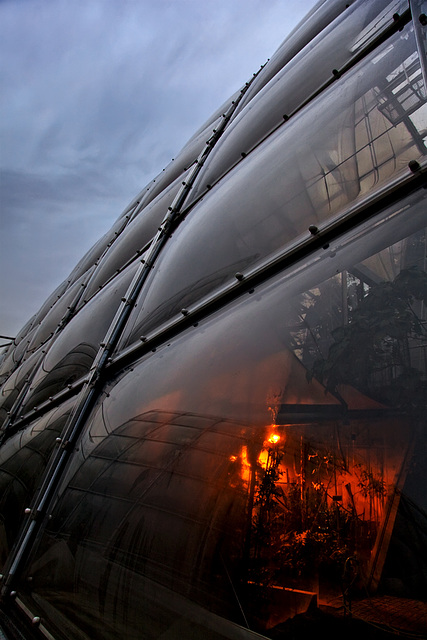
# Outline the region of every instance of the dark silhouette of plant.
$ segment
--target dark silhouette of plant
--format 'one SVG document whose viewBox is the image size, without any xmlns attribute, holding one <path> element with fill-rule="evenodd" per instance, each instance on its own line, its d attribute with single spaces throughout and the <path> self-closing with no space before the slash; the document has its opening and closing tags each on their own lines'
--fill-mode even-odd
<svg viewBox="0 0 427 640">
<path fill-rule="evenodd" d="M 259 585 L 287 584 L 289 580 L 301 577 L 310 578 L 319 570 L 338 580 L 345 560 L 354 552 L 354 535 L 356 527 L 366 541 L 369 536 L 369 524 L 359 519 L 356 513 L 344 506 L 341 497 L 336 501 L 331 497 L 329 490 L 335 476 L 346 472 L 341 460 L 328 451 L 315 449 L 308 442 L 302 445 L 301 468 L 297 480 L 291 483 L 284 483 L 282 462 L 285 455 L 285 445 L 275 445 L 267 449 L 268 454 L 265 468 L 258 467 L 254 506 L 252 514 L 252 549 L 248 579 Z M 371 490 L 379 490 L 375 483 L 380 481 L 361 468 L 361 487 Z"/>
<path fill-rule="evenodd" d="M 331 332 L 333 340 L 326 357 L 316 359 L 307 377 L 315 377 L 325 384 L 328 390 L 336 392 L 340 384 L 353 385 L 361 391 L 389 404 L 406 409 L 417 409 L 426 407 L 427 388 L 425 377 L 420 367 L 414 365 L 415 358 L 427 341 L 427 328 L 420 316 L 421 303 L 427 304 L 427 274 L 415 266 L 401 271 L 394 281 L 380 283 L 372 286 L 356 308 L 350 312 L 348 324 L 338 327 Z"/>
</svg>

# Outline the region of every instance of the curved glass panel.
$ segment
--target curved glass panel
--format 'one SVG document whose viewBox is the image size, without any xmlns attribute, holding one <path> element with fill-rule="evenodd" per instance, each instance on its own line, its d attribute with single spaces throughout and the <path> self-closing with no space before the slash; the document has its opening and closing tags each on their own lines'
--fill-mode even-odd
<svg viewBox="0 0 427 640">
<path fill-rule="evenodd" d="M 240 92 L 238 91 L 217 110 L 207 121 L 190 139 L 171 163 L 150 183 L 146 189 L 141 192 L 141 202 L 138 208 L 142 207 L 142 210 L 175 181 L 186 172 L 195 161 L 206 146 L 206 142 L 210 137 L 215 126 L 222 120 L 222 115 L 225 110 L 229 108 L 233 100 Z"/>
<path fill-rule="evenodd" d="M 47 299 L 42 306 L 35 316 L 33 326 L 38 325 L 47 313 L 52 307 L 61 297 L 68 287 L 71 281 L 67 280 L 62 282 Z"/>
<path fill-rule="evenodd" d="M 21 364 L 7 379 L 1 388 L 0 395 L 0 426 L 7 419 L 8 415 L 15 403 L 21 390 L 26 382 L 28 377 L 34 370 L 40 360 L 40 353 L 35 353 Z"/>
<path fill-rule="evenodd" d="M 19 363 L 16 356 L 16 345 L 11 345 L 8 349 L 3 355 L 0 365 L 0 383 L 1 385 L 14 370 L 15 370 Z"/>
<path fill-rule="evenodd" d="M 161 223 L 168 212 L 168 207 L 170 206 L 182 185 L 186 175 L 181 176 L 140 212 L 136 218 L 127 226 L 100 262 L 87 289 L 86 295 L 88 299 L 120 269 L 151 241 Z"/>
<path fill-rule="evenodd" d="M 427 86 L 427 21 L 426 16 L 427 6 L 425 0 L 409 0 L 410 7 L 418 46 L 425 83 Z"/>
<path fill-rule="evenodd" d="M 0 384 L 16 367 L 20 360 L 16 352 L 18 346 L 28 336 L 33 327 L 36 316 L 34 314 L 30 319 L 18 333 L 17 335 L 9 346 L 4 348 L 0 356 Z M 24 344 L 28 344 L 27 340 Z M 21 360 L 23 354 L 21 352 Z"/>
<path fill-rule="evenodd" d="M 231 104 L 233 104 L 239 96 L 241 92 L 240 88 L 218 108 L 193 135 L 182 149 L 182 152 L 184 152 L 187 146 L 192 145 L 194 141 L 212 130 L 221 120 L 222 114 L 227 111 Z"/>
<path fill-rule="evenodd" d="M 88 372 L 118 308 L 122 297 L 125 293 L 139 265 L 133 264 L 109 284 L 76 315 L 72 319 L 58 336 L 53 345 L 47 352 L 42 365 L 33 380 L 23 405 L 23 412 L 32 408 L 83 376 Z"/>
<path fill-rule="evenodd" d="M 32 327 L 25 337 L 20 341 L 10 355 L 14 365 L 12 369 L 13 370 L 27 357 L 28 353 L 28 348 L 34 336 L 38 329 L 37 325 L 33 323 Z M 13 365 L 10 361 L 9 366 Z"/>
<path fill-rule="evenodd" d="M 200 140 L 198 145 L 190 151 L 189 155 L 185 154 L 173 161 L 155 178 L 147 189 L 145 196 L 141 197 L 142 207 L 138 216 L 143 213 L 146 207 L 165 190 L 173 183 L 177 181 L 187 170 L 189 167 L 196 159 L 201 150 L 205 145 L 205 141 Z"/>
<path fill-rule="evenodd" d="M 126 220 L 118 219 L 111 229 L 99 240 L 95 244 L 82 258 L 71 273 L 68 280 L 73 283 L 92 267 L 110 246 L 121 232 L 126 224 Z"/>
<path fill-rule="evenodd" d="M 67 290 L 57 302 L 52 307 L 41 321 L 28 346 L 28 351 L 33 351 L 46 341 L 49 337 L 53 336 L 54 332 L 60 326 L 61 322 L 69 309 L 76 304 L 78 300 L 83 294 L 83 290 L 86 286 L 86 282 L 90 274 L 86 273 L 72 285 Z"/>
<path fill-rule="evenodd" d="M 225 103 L 223 110 L 220 110 L 220 115 L 215 117 L 212 121 L 208 121 L 205 127 L 203 127 L 199 133 L 190 139 L 177 156 L 176 161 L 180 162 L 185 168 L 189 168 L 199 156 L 206 146 L 206 143 L 223 119 L 222 114 L 229 108 L 230 104 Z"/>
<path fill-rule="evenodd" d="M 311 41 L 317 36 L 331 23 L 339 16 L 344 13 L 354 2 L 354 0 L 350 0 L 344 3 L 339 0 L 334 0 L 326 2 L 320 2 L 312 9 L 311 14 L 298 24 L 292 32 L 287 37 L 268 62 L 268 63 L 251 85 L 242 102 L 241 108 L 245 107 L 263 87 Z M 331 70 L 337 66 L 334 64 Z"/>
<path fill-rule="evenodd" d="M 56 444 L 56 440 L 61 434 L 72 407 L 73 401 L 69 401 L 59 408 L 55 409 L 45 416 L 12 437 L 3 445 L 0 451 L 0 566 L 3 567 L 10 549 L 16 541 L 17 535 L 22 523 L 25 519 L 24 510 L 30 506 L 47 465 L 50 455 Z"/>
<path fill-rule="evenodd" d="M 360 52 L 361 47 L 366 46 L 381 29 L 393 22 L 393 16 L 401 2 L 392 3 L 384 12 L 384 0 L 359 0 L 341 14 L 287 64 L 282 67 L 264 89 L 251 99 L 250 104 L 237 116 L 226 130 L 219 145 L 214 149 L 207 165 L 200 176 L 197 186 L 192 190 L 188 204 L 195 201 L 206 189 L 206 185 L 212 185 L 248 153 L 273 130 L 283 123 L 285 115 L 290 115 L 310 96 L 332 77 L 332 69 L 340 69 Z"/>
<path fill-rule="evenodd" d="M 427 129 L 426 105 L 419 90 L 420 72 L 413 33 L 405 33 L 404 38 L 400 33 L 350 73 L 347 78 L 323 94 L 285 127 L 275 133 L 223 179 L 189 215 L 177 230 L 161 256 L 151 277 L 150 287 L 127 329 L 123 344 L 130 343 L 205 296 L 241 272 L 300 237 L 307 237 L 309 225 L 318 225 L 343 213 L 349 205 L 362 200 L 400 174 L 407 171 L 408 162 L 426 153 L 424 142 Z"/>
<path fill-rule="evenodd" d="M 43 617 L 57 638 L 78 639 L 82 627 L 89 636 L 115 637 L 180 638 L 181 629 L 196 629 L 204 607 L 203 627 L 226 618 L 241 627 L 226 635 L 221 627 L 212 629 L 221 637 L 242 638 L 242 626 L 276 639 L 286 619 L 308 608 L 315 598 L 326 604 L 342 595 L 343 577 L 354 597 L 366 598 L 366 588 L 394 594 L 404 588 L 408 597 L 416 598 L 426 592 L 425 495 L 423 488 L 427 459 L 424 433 L 426 410 L 426 313 L 427 293 L 425 212 L 426 194 L 424 190 L 311 256 L 309 260 L 229 306 L 136 363 L 109 385 L 92 415 L 18 589 L 25 604 Z M 409 512 L 420 531 L 417 538 L 400 525 Z M 403 547 L 408 560 L 402 568 L 399 556 Z"/>
<path fill-rule="evenodd" d="M 69 295 L 64 299 L 68 302 L 60 303 L 58 309 L 56 306 L 67 291 L 70 284 L 71 280 L 66 280 L 59 285 L 43 304 L 39 310 L 18 334 L 18 336 L 15 340 L 16 346 L 9 351 L 7 357 L 0 366 L 0 376 L 6 374 L 10 374 L 28 353 L 38 347 L 53 331 L 57 323 L 56 318 L 61 319 L 66 310 L 66 306 L 72 301 L 73 295 Z M 44 321 L 47 315 L 54 321 L 52 323 L 48 320 L 45 324 Z M 36 337 L 39 336 L 40 340 Z"/>
<path fill-rule="evenodd" d="M 22 328 L 17 334 L 13 342 L 15 346 L 19 344 L 19 343 L 29 332 L 32 327 L 33 327 L 35 319 L 36 319 L 36 315 L 35 315 L 30 318 L 30 319 Z"/>
</svg>

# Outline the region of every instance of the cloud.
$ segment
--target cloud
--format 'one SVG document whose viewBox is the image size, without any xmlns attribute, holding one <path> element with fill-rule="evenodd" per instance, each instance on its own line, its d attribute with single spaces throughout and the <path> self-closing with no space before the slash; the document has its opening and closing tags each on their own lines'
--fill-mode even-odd
<svg viewBox="0 0 427 640">
<path fill-rule="evenodd" d="M 140 0 L 3 0 L 0 4 L 0 94 L 2 255 L 2 314 L 0 318 L 0 333 L 16 333 L 52 290 L 64 278 L 87 249 L 103 234 L 137 193 L 168 164 L 197 128 L 268 59 L 289 31 L 315 1 L 301 7 L 297 1 L 219 0 L 214 3 L 201 3 L 196 0 Z"/>
</svg>

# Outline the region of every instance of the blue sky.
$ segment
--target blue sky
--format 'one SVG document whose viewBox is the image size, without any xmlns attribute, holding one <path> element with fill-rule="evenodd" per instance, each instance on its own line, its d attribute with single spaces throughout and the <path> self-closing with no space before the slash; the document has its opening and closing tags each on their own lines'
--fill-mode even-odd
<svg viewBox="0 0 427 640">
<path fill-rule="evenodd" d="M 0 261 L 0 334 L 15 335 L 90 247 L 108 229 L 135 195 L 166 166 L 200 125 L 271 56 L 289 32 L 315 4 L 315 0 L 268 0 L 113 0 L 0 0 Z"/>
</svg>

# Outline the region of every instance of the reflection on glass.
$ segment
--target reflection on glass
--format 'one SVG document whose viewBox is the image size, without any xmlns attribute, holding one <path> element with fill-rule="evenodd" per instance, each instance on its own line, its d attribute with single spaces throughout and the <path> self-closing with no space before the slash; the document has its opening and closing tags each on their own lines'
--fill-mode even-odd
<svg viewBox="0 0 427 640">
<path fill-rule="evenodd" d="M 55 439 L 60 436 L 73 403 L 69 401 L 59 408 L 53 410 L 36 423 L 29 426 L 22 432 L 15 435 L 7 441 L 0 451 L 0 568 L 3 568 L 8 555 L 17 538 L 25 509 L 30 507 L 33 501 L 48 463 L 50 455 L 57 444 Z"/>
<path fill-rule="evenodd" d="M 61 640 L 139 640 L 224 639 L 291 638 L 296 613 L 305 624 L 322 607 L 362 608 L 376 596 L 421 602 L 427 599 L 426 399 L 427 395 L 427 275 L 425 162 L 427 129 L 425 64 L 425 1 L 385 0 L 322 1 L 255 78 L 199 130 L 172 164 L 145 188 L 20 333 L 1 365 L 0 415 L 8 425 L 0 454 L 0 551 L 3 606 L 21 616 L 29 615 L 44 636 Z M 182 186 L 186 198 L 176 220 L 173 202 Z M 188 194 L 184 171 L 198 175 Z M 158 234 L 148 258 L 142 255 L 154 232 Z M 211 135 L 220 120 L 225 135 Z M 172 224 L 157 226 L 168 211 Z M 314 621 L 308 635 L 321 635 Z M 249 289 L 247 274 L 257 270 Z M 112 351 L 133 345 L 124 355 Z M 136 301 L 129 291 L 141 291 Z"/>
<path fill-rule="evenodd" d="M 427 337 L 426 314 L 427 293 L 425 211 L 425 193 L 418 193 L 377 219 L 356 229 L 291 273 L 280 276 L 245 299 L 228 307 L 137 363 L 109 385 L 92 416 L 62 484 L 55 504 L 20 584 L 21 595 L 29 607 L 46 613 L 60 638 L 64 624 L 69 638 L 79 638 L 75 625 L 106 638 L 144 636 L 157 639 L 178 625 L 215 624 L 219 618 L 277 639 L 287 619 L 306 610 L 315 602 L 331 605 L 336 598 L 355 599 L 377 592 L 422 599 L 426 593 L 425 513 L 427 505 L 423 486 L 427 456 L 425 440 Z M 418 527 L 416 537 L 404 526 Z M 402 548 L 408 556 L 402 568 Z"/>
<path fill-rule="evenodd" d="M 42 365 L 38 368 L 24 401 L 22 411 L 27 411 L 52 396 L 63 388 L 73 383 L 88 372 L 98 351 L 101 342 L 104 338 L 120 304 L 120 300 L 125 293 L 138 267 L 137 263 L 131 265 L 110 282 L 96 297 L 91 299 L 68 323 L 58 335 L 55 341 L 45 355 Z"/>
<path fill-rule="evenodd" d="M 303 28 L 297 31 L 297 46 L 290 46 L 292 39 L 287 39 L 282 52 L 280 48 L 252 84 L 242 102 L 250 101 L 246 109 L 242 110 L 226 130 L 220 144 L 215 148 L 209 161 L 202 171 L 202 176 L 190 197 L 190 203 L 204 192 L 208 184 L 213 185 L 242 158 L 241 153 L 248 153 L 278 127 L 288 128 L 290 123 L 284 124 L 284 116 L 292 116 L 305 101 L 331 79 L 331 71 L 341 69 L 347 65 L 356 54 L 393 21 L 393 15 L 403 13 L 408 5 L 403 0 L 391 2 L 384 11 L 384 0 L 359 0 L 348 6 L 333 22 L 328 15 L 327 27 L 308 43 L 301 39 L 303 31 L 307 35 L 319 28 L 318 15 L 315 20 L 307 20 Z M 267 78 L 271 79 L 261 92 L 260 87 L 266 83 Z M 324 4 L 326 11 L 331 8 Z"/>
<path fill-rule="evenodd" d="M 420 68 L 413 33 L 409 32 L 404 35 L 398 34 L 344 77 L 338 88 L 332 87 L 309 105 L 306 110 L 271 136 L 211 190 L 206 198 L 193 209 L 169 242 L 168 249 L 158 260 L 145 292 L 124 335 L 123 346 L 133 342 L 204 298 L 226 283 L 234 282 L 236 272 L 244 272 L 299 239 L 307 237 L 310 225 L 317 226 L 346 213 L 350 205 L 361 202 L 408 170 L 408 163 L 426 154 L 427 114 Z"/>
</svg>

